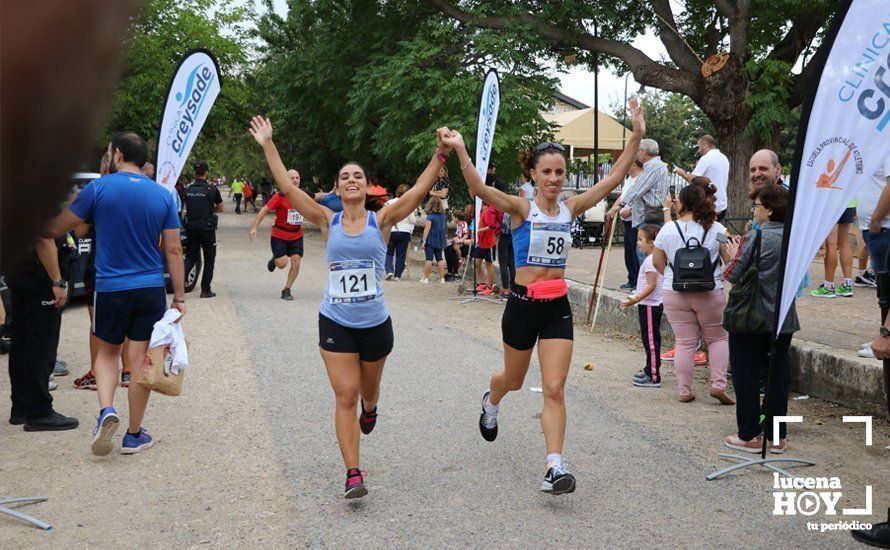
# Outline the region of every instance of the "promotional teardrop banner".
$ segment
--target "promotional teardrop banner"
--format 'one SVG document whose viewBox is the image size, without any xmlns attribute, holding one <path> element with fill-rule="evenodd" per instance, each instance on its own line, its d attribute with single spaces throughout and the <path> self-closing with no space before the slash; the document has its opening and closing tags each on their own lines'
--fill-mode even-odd
<svg viewBox="0 0 890 550">
<path fill-rule="evenodd" d="M 794 299 L 797 290 L 815 255 L 843 212 L 848 208 L 890 152 L 890 8 L 887 0 L 846 0 L 840 4 L 827 37 L 828 53 L 811 61 L 824 65 L 815 76 L 811 94 L 804 103 L 797 142 L 786 221 L 780 308 L 775 328 L 778 333 Z"/>
<path fill-rule="evenodd" d="M 483 87 L 477 128 L 475 166 L 481 178 L 485 182 L 491 155 L 500 101 L 499 78 L 497 72 L 491 68 L 486 74 Z M 474 226 L 478 232 L 482 202 L 480 198 L 475 199 L 475 221 Z"/>
<path fill-rule="evenodd" d="M 207 50 L 200 49 L 189 52 L 180 62 L 175 72 L 169 88 L 158 133 L 156 167 L 156 181 L 172 191 L 181 173 L 193 146 L 221 89 L 222 82 L 217 61 L 213 55 Z"/>
</svg>

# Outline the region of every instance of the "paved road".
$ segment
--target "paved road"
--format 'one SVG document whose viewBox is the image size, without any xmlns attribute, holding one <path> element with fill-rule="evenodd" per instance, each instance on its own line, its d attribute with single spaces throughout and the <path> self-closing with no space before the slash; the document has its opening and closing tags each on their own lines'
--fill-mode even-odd
<svg viewBox="0 0 890 550">
<path fill-rule="evenodd" d="M 82 429 L 58 434 L 26 434 L 7 425 L 0 426 L 0 494 L 49 494 L 50 502 L 25 509 L 57 524 L 49 535 L 0 518 L 0 547 L 113 547 L 127 534 L 147 547 L 434 547 L 776 547 L 853 547 L 848 533 L 809 533 L 805 517 L 772 517 L 772 477 L 760 471 L 707 483 L 705 474 L 720 466 L 721 438 L 734 430 L 734 410 L 708 398 L 704 369 L 697 372 L 698 401 L 684 406 L 676 402 L 676 382 L 669 367 L 661 390 L 632 389 L 628 377 L 640 367 L 639 343 L 627 335 L 591 335 L 577 326 L 575 359 L 566 390 L 570 424 L 564 455 L 579 484 L 573 495 L 554 497 L 537 492 L 545 464 L 540 425 L 541 394 L 528 390 L 541 384 L 534 365 L 523 390 L 509 395 L 502 405 L 499 440 L 486 444 L 478 433 L 478 401 L 492 371 L 501 364 L 499 319 L 503 306 L 489 303 L 457 304 L 453 285 L 418 285 L 416 265 L 412 279 L 384 286 L 396 330 L 396 347 L 384 374 L 378 427 L 361 441 L 370 496 L 358 501 L 342 500 L 344 473 L 333 430 L 333 397 L 317 349 L 317 309 L 326 280 L 319 233 L 307 232 L 306 259 L 291 303 L 278 299 L 285 273 L 267 274 L 268 228 L 254 244 L 246 238 L 249 216 L 222 216 L 214 301 L 190 296 L 187 323 L 194 365 L 183 397 L 152 399 L 147 421 L 159 444 L 139 456 L 98 458 L 88 455 L 89 419 L 95 412 L 95 393 L 72 390 L 69 378 L 55 394 L 59 409 L 80 416 Z M 858 507 L 865 483 L 873 484 L 876 517 L 888 503 L 887 424 L 876 426 L 876 447 L 864 449 L 861 433 L 841 423 L 842 409 L 813 400 L 793 403 L 792 412 L 821 420 L 791 429 L 793 449 L 820 463 L 810 475 L 842 475 L 845 493 L 841 505 Z M 61 352 L 78 372 L 85 361 L 86 315 L 83 306 L 66 312 Z M 0 377 L 0 395 L 8 395 L 5 377 Z M 592 360 L 594 371 L 581 368 Z"/>
<path fill-rule="evenodd" d="M 458 305 L 453 285 L 420 285 L 414 280 L 386 284 L 385 291 L 394 322 L 397 343 L 384 375 L 377 430 L 362 440 L 362 466 L 367 469 L 371 497 L 350 505 L 337 499 L 342 487 L 342 465 L 332 430 L 333 398 L 317 350 L 317 307 L 326 278 L 322 266 L 323 247 L 317 233 L 307 233 L 306 260 L 291 304 L 277 299 L 283 273 L 261 274 L 268 251 L 265 241 L 249 248 L 239 229 L 225 228 L 222 235 L 221 261 L 230 265 L 222 285 L 235 306 L 250 343 L 251 357 L 296 507 L 300 517 L 299 540 L 310 545 L 432 546 L 656 546 L 669 545 L 765 547 L 776 534 L 790 545 L 835 545 L 848 542 L 846 537 L 813 536 L 800 519 L 772 518 L 769 475 L 744 475 L 718 482 L 706 482 L 703 475 L 716 465 L 720 437 L 734 428 L 734 411 L 706 398 L 687 408 L 674 401 L 675 385 L 652 392 L 631 389 L 624 376 L 634 372 L 639 358 L 624 342 L 589 336 L 581 328 L 567 391 L 570 418 L 565 457 L 580 483 L 576 494 L 555 498 L 536 491 L 544 470 L 544 448 L 539 422 L 541 395 L 527 389 L 541 384 L 534 367 L 523 390 L 507 397 L 502 407 L 500 436 L 494 444 L 484 442 L 477 431 L 478 399 L 502 359 L 499 340 L 500 305 L 485 303 Z M 592 374 L 579 368 L 590 359 L 598 365 Z M 707 396 L 704 381 L 700 381 L 699 396 Z"/>
</svg>

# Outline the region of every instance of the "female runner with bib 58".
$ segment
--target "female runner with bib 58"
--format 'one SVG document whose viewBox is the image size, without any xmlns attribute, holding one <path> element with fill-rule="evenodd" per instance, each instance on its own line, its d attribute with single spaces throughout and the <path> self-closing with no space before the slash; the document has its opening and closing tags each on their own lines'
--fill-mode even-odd
<svg viewBox="0 0 890 550">
<path fill-rule="evenodd" d="M 573 350 L 573 323 L 564 274 L 571 238 L 571 221 L 598 203 L 623 181 L 634 160 L 645 129 L 643 112 L 635 98 L 630 104 L 633 123 L 633 132 L 626 148 L 615 164 L 610 174 L 590 189 L 563 202 L 558 201 L 566 176 L 565 148 L 560 143 L 546 142 L 536 147 L 527 167 L 538 191 L 533 200 L 510 195 L 484 185 L 469 157 L 462 136 L 454 131 L 447 132 L 441 141 L 456 150 L 471 194 L 511 216 L 516 273 L 502 320 L 502 328 L 505 369 L 492 375 L 489 388 L 483 395 L 479 428 L 486 441 L 495 441 L 498 429 L 498 406 L 507 392 L 522 389 L 536 341 L 541 369 L 544 402 L 541 422 L 546 444 L 547 470 L 540 489 L 544 492 L 556 495 L 575 491 L 575 479 L 567 470 L 562 458 L 566 424 L 564 389 Z"/>
<path fill-rule="evenodd" d="M 393 347 L 394 338 L 391 320 L 383 298 L 382 281 L 387 245 L 392 227 L 415 210 L 430 190 L 452 147 L 441 144 L 442 128 L 437 133 L 438 147 L 414 186 L 397 201 L 375 212 L 368 211 L 365 205 L 369 187 L 366 173 L 359 163 L 348 162 L 339 170 L 336 187 L 343 204 L 343 211 L 338 213 L 318 204 L 306 193 L 291 183 L 272 138 L 273 130 L 270 121 L 257 116 L 252 119 L 250 132 L 262 148 L 276 184 L 294 208 L 307 220 L 320 228 L 326 247 L 329 281 L 319 313 L 319 347 L 336 400 L 335 429 L 346 469 L 345 499 L 363 497 L 368 493 L 359 465 L 359 431 L 369 435 L 376 423 L 380 383 L 385 362 Z M 356 407 L 361 401 L 361 412 L 357 420 Z"/>
</svg>

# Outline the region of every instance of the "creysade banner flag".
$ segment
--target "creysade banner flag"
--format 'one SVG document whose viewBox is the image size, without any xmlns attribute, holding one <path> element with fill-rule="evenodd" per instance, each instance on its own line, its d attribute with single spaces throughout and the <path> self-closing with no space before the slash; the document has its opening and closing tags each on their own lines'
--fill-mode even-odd
<svg viewBox="0 0 890 550">
<path fill-rule="evenodd" d="M 481 178 L 485 181 L 492 150 L 494 136 L 500 101 L 498 73 L 492 69 L 486 73 L 484 82 L 477 128 L 475 166 Z M 476 197 L 475 206 L 475 221 L 474 226 L 478 233 L 482 200 Z"/>
<path fill-rule="evenodd" d="M 221 89 L 221 80 L 217 61 L 208 50 L 196 50 L 187 54 L 180 63 L 171 82 L 159 129 L 156 165 L 156 181 L 172 191 L 192 148 Z"/>
<path fill-rule="evenodd" d="M 794 170 L 798 177 L 792 177 L 793 213 L 790 232 L 787 236 L 787 252 L 781 304 L 776 332 L 780 330 L 800 283 L 810 266 L 811 261 L 845 209 L 849 207 L 862 186 L 873 174 L 890 150 L 890 0 L 849 0 L 841 5 L 835 17 L 842 19 L 825 62 L 808 117 L 806 112 L 801 122 L 806 128 L 802 148 L 799 134 Z"/>
</svg>

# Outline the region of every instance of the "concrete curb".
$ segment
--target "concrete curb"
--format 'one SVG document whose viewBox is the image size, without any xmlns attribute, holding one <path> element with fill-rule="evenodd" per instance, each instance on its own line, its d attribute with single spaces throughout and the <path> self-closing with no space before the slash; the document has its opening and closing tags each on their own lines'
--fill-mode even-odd
<svg viewBox="0 0 890 550">
<path fill-rule="evenodd" d="M 883 386 L 883 366 L 879 361 L 860 358 L 852 352 L 809 341 L 794 339 L 791 348 L 791 389 L 796 392 L 816 397 L 877 416 L 885 417 L 887 409 Z M 597 323 L 620 332 L 635 335 L 640 331 L 636 314 L 632 309 L 622 310 L 619 304 L 624 295 L 607 289 L 603 291 Z M 569 280 L 569 296 L 576 322 L 584 323 L 593 286 Z M 662 336 L 664 349 L 671 345 L 674 338 L 666 315 L 662 320 Z"/>
</svg>

